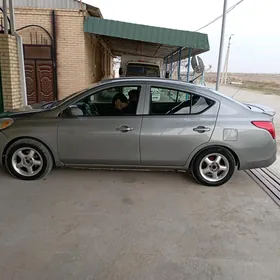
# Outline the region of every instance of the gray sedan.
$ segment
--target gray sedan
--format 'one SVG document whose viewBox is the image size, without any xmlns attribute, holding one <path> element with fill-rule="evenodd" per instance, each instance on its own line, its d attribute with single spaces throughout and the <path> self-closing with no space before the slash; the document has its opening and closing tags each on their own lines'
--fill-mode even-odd
<svg viewBox="0 0 280 280">
<path fill-rule="evenodd" d="M 199 183 L 209 186 L 222 185 L 231 178 L 236 169 L 242 170 L 270 166 L 276 159 L 277 151 L 273 121 L 274 111 L 261 105 L 242 104 L 211 89 L 187 83 L 165 79 L 145 78 L 123 78 L 104 81 L 62 100 L 28 111 L 7 112 L 0 117 L 0 150 L 1 162 L 12 176 L 25 180 L 33 180 L 45 177 L 54 166 L 59 167 L 135 168 L 150 169 L 156 168 L 166 170 L 189 170 Z"/>
</svg>

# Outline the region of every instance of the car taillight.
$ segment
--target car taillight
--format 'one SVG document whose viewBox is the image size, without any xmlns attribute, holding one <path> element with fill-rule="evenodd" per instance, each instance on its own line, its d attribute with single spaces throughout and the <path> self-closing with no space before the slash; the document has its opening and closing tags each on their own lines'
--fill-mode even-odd
<svg viewBox="0 0 280 280">
<path fill-rule="evenodd" d="M 268 121 L 252 121 L 252 124 L 261 129 L 264 129 L 268 131 L 271 135 L 274 140 L 276 138 L 276 134 L 274 124 L 272 122 Z"/>
</svg>

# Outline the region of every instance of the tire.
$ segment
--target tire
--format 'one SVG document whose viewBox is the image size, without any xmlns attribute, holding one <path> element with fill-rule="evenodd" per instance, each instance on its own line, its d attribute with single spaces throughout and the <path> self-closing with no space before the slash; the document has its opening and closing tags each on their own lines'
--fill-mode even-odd
<svg viewBox="0 0 280 280">
<path fill-rule="evenodd" d="M 51 153 L 47 147 L 39 141 L 32 139 L 20 139 L 12 144 L 7 150 L 5 157 L 5 166 L 8 172 L 14 177 L 18 179 L 31 181 L 41 179 L 48 175 L 52 169 L 53 165 L 53 159 Z"/>
<path fill-rule="evenodd" d="M 234 157 L 230 151 L 225 148 L 221 147 L 211 147 L 200 152 L 195 158 L 192 165 L 192 173 L 197 182 L 203 185 L 208 186 L 214 187 L 223 185 L 230 180 L 235 171 L 236 167 L 236 162 Z"/>
</svg>

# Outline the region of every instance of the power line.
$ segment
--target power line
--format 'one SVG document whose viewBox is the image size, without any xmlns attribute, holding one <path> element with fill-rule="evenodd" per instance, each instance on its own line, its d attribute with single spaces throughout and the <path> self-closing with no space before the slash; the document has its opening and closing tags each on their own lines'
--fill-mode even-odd
<svg viewBox="0 0 280 280">
<path fill-rule="evenodd" d="M 207 27 L 212 24 L 224 16 L 222 15 L 219 16 L 207 24 L 200 28 L 195 31 L 197 32 Z M 227 14 L 230 12 L 245 0 L 241 0 L 232 6 L 227 10 Z"/>
</svg>

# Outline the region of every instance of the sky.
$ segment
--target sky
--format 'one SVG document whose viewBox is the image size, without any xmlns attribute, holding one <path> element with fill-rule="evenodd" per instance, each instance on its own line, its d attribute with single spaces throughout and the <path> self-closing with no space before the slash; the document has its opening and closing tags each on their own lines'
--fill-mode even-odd
<svg viewBox="0 0 280 280">
<path fill-rule="evenodd" d="M 223 53 L 225 58 L 229 34 L 233 34 L 229 62 L 229 72 L 250 73 L 280 73 L 280 0 L 245 0 L 227 15 L 225 44 Z M 171 1 L 161 0 L 85 0 L 85 2 L 99 8 L 102 13 L 104 18 L 136 23 L 185 30 L 194 31 L 208 23 L 218 16 L 222 14 L 223 8 L 223 0 L 169 0 Z M 201 55 L 204 61 L 205 65 L 212 65 L 212 71 L 216 71 L 217 67 L 221 30 L 221 26 L 222 20 L 221 19 L 199 32 L 208 34 L 210 46 L 210 51 Z M 228 8 L 235 4 L 239 0 L 228 0 Z M 224 57 L 223 61 L 222 68 L 224 63 Z"/>
</svg>

